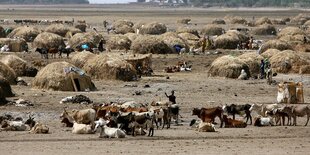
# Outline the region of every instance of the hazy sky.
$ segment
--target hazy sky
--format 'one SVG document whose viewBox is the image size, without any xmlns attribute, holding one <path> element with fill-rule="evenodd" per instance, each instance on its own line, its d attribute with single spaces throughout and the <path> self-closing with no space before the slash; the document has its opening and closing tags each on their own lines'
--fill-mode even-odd
<svg viewBox="0 0 310 155">
<path fill-rule="evenodd" d="M 89 0 L 90 3 L 98 3 L 96 4 L 101 3 L 125 3 L 132 2 L 136 2 L 136 0 Z"/>
</svg>

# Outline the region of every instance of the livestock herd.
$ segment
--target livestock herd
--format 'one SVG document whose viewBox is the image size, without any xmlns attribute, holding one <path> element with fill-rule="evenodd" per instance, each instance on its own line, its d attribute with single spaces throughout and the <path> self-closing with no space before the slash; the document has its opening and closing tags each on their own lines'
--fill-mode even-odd
<svg viewBox="0 0 310 155">
<path fill-rule="evenodd" d="M 179 121 L 179 113 L 180 109 L 178 104 L 175 104 L 169 101 L 163 102 L 153 102 L 149 105 L 137 103 L 136 102 L 114 103 L 103 105 L 94 104 L 92 108 L 79 110 L 67 110 L 66 107 L 60 116 L 61 122 L 65 127 L 72 128 L 72 134 L 94 134 L 99 131 L 100 137 L 119 138 L 123 138 L 127 135 L 144 135 L 153 136 L 154 134 L 155 126 L 157 130 L 166 128 L 169 129 L 173 119 L 176 125 L 180 125 L 183 120 Z M 232 105 L 227 105 L 210 108 L 194 108 L 192 111 L 192 116 L 196 115 L 200 120 L 193 119 L 189 125 L 201 132 L 215 132 L 216 118 L 220 119 L 220 127 L 229 128 L 246 128 L 249 120 L 251 126 L 254 121 L 254 126 L 259 126 L 292 125 L 297 126 L 297 117 L 302 117 L 306 116 L 307 120 L 304 126 L 307 126 L 310 116 L 310 108 L 308 105 L 258 104 L 248 104 L 242 105 L 230 104 Z M 48 133 L 49 129 L 47 126 L 39 122 L 34 121 L 33 116 L 29 115 L 29 118 L 25 122 L 21 117 L 14 118 L 9 115 L 0 116 L 1 131 L 30 131 L 30 133 Z M 246 120 L 247 121 L 235 119 L 235 115 L 245 116 Z M 254 113 L 258 114 L 252 122 L 252 116 Z M 143 130 L 148 129 L 148 134 Z M 233 118 L 229 118 L 230 114 Z"/>
<path fill-rule="evenodd" d="M 59 24 L 66 24 L 71 26 L 74 25 L 75 20 L 74 19 L 73 17 L 72 20 L 49 20 L 45 19 L 41 20 L 27 19 L 16 19 L 12 20 L 6 19 L 0 19 L 0 24 L 10 24 L 14 23 L 20 25 L 38 25 L 36 24 L 42 25 Z M 78 20 L 77 23 L 82 24 L 86 24 L 86 21 L 84 20 Z"/>
</svg>

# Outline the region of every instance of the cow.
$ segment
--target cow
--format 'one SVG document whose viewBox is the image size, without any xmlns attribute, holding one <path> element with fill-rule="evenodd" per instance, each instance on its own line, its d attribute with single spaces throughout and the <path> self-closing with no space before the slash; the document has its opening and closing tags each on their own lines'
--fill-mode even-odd
<svg viewBox="0 0 310 155">
<path fill-rule="evenodd" d="M 225 125 L 224 127 L 227 128 L 244 128 L 247 126 L 247 122 L 246 124 L 245 122 L 233 119 L 227 117 L 227 115 L 223 115 L 223 118 Z"/>
<path fill-rule="evenodd" d="M 283 109 L 284 107 L 280 108 L 278 108 L 271 111 L 266 111 L 266 116 L 270 116 L 275 118 L 275 123 L 276 125 L 280 124 L 281 126 L 283 123 L 283 127 L 285 124 L 285 117 L 287 117 L 288 118 L 287 125 L 291 125 L 291 117 L 288 113 L 284 112 L 283 113 Z M 282 123 L 281 121 L 282 119 Z"/>
<path fill-rule="evenodd" d="M 223 109 L 220 107 L 216 107 L 212 108 L 207 108 L 209 109 L 205 108 L 194 108 L 192 112 L 192 115 L 197 115 L 203 122 L 207 122 L 214 123 L 215 117 L 219 117 L 219 118 L 221 122 L 220 127 L 224 126 L 223 125 Z"/>
<path fill-rule="evenodd" d="M 129 127 L 133 128 L 132 129 L 132 136 L 135 136 L 135 132 L 134 132 L 136 128 L 149 128 L 149 131 L 148 136 L 151 136 L 151 138 L 154 134 L 154 127 L 153 122 L 155 121 L 154 112 L 148 111 L 149 112 L 144 112 L 140 113 L 136 112 L 133 113 L 133 120 L 130 124 Z"/>
<path fill-rule="evenodd" d="M 56 54 L 58 53 L 58 49 L 56 48 L 49 48 L 48 51 L 48 53 L 50 53 L 52 57 L 52 58 L 56 58 Z"/>
<path fill-rule="evenodd" d="M 94 132 L 92 128 L 93 128 L 92 125 L 86 124 L 81 124 L 74 121 L 73 122 L 72 133 L 77 134 L 93 134 Z"/>
<path fill-rule="evenodd" d="M 271 111 L 277 108 L 279 108 L 279 105 L 277 104 L 252 104 L 249 110 L 252 111 L 256 111 L 259 115 L 264 116 L 266 116 L 266 111 Z"/>
<path fill-rule="evenodd" d="M 230 104 L 232 105 L 224 105 L 223 108 L 223 112 L 233 116 L 233 120 L 235 120 L 235 115 L 237 114 L 241 116 L 245 114 L 247 115 L 244 117 L 248 118 L 246 119 L 246 123 L 247 123 L 249 119 L 250 120 L 250 124 L 252 124 L 252 119 L 251 112 L 250 110 L 251 106 L 250 104 L 240 105 Z"/>
<path fill-rule="evenodd" d="M 82 124 L 90 124 L 93 128 L 95 124 L 96 123 L 94 123 L 96 115 L 96 111 L 93 109 L 76 110 L 75 109 L 69 112 L 68 113 L 64 107 L 64 112 L 62 113 L 60 117 L 61 119 L 66 118 L 72 123 L 74 124 L 74 122 Z"/>
<path fill-rule="evenodd" d="M 62 55 L 63 53 L 67 55 L 67 58 L 69 58 L 70 53 L 74 52 L 74 49 L 72 48 L 66 48 L 61 46 L 61 47 L 58 48 L 59 56 L 59 58 L 62 58 Z"/>
<path fill-rule="evenodd" d="M 200 120 L 198 124 L 195 119 L 191 121 L 190 126 L 193 126 L 198 129 L 196 130 L 199 132 L 215 132 L 215 128 L 214 124 L 206 122 L 204 122 Z M 194 125 L 195 124 L 197 125 Z"/>
</svg>

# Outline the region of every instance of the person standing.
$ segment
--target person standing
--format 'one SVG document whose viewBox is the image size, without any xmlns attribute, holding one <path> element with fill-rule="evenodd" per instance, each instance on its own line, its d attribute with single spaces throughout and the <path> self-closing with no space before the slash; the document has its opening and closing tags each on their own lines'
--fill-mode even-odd
<svg viewBox="0 0 310 155">
<path fill-rule="evenodd" d="M 166 92 L 165 93 L 166 96 L 169 100 L 171 102 L 174 104 L 176 104 L 176 96 L 174 94 L 174 90 L 172 90 L 171 93 L 172 94 L 168 96 Z"/>
<path fill-rule="evenodd" d="M 265 63 L 263 59 L 261 60 L 260 69 L 260 79 L 263 79 L 265 76 Z"/>
</svg>

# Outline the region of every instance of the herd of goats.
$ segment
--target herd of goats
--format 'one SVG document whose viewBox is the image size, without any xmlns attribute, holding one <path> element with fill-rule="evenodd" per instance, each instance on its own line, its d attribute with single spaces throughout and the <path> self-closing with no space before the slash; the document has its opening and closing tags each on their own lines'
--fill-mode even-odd
<svg viewBox="0 0 310 155">
<path fill-rule="evenodd" d="M 0 23 L 3 24 L 11 24 L 13 23 L 21 25 L 26 24 L 24 25 L 29 25 L 33 24 L 37 25 L 38 24 L 42 25 L 59 24 L 67 24 L 72 26 L 73 25 L 75 21 L 73 17 L 72 20 L 64 20 L 66 21 L 60 20 L 42 20 L 26 19 L 17 19 L 13 20 L 5 19 L 0 19 Z M 78 20 L 77 23 L 82 24 L 86 24 L 86 21 L 84 20 Z"/>
<path fill-rule="evenodd" d="M 122 104 L 113 103 L 106 105 L 96 105 L 94 104 L 92 108 L 80 110 L 67 110 L 65 107 L 63 112 L 60 116 L 61 122 L 64 126 L 72 128 L 72 133 L 77 134 L 93 134 L 100 131 L 100 137 L 119 138 L 123 138 L 127 135 L 146 135 L 145 129 L 148 130 L 148 136 L 153 136 L 155 125 L 158 131 L 158 129 L 170 128 L 170 124 L 174 121 L 175 124 L 179 124 L 180 108 L 178 104 L 174 104 L 169 101 L 164 102 L 153 102 L 149 105 L 146 105 L 134 102 L 126 102 Z M 245 128 L 250 120 L 250 124 L 252 124 L 252 117 L 251 113 L 255 112 L 259 115 L 254 118 L 254 126 L 294 125 L 295 127 L 297 124 L 297 117 L 302 117 L 306 116 L 307 120 L 305 126 L 307 126 L 310 116 L 310 106 L 306 105 L 260 104 L 248 104 L 240 105 L 230 104 L 232 105 L 227 105 L 210 108 L 194 108 L 192 111 L 192 115 L 198 116 L 199 120 L 193 119 L 190 123 L 191 126 L 200 132 L 215 132 L 216 117 L 218 117 L 220 121 L 220 127 L 231 128 Z M 49 133 L 49 128 L 45 124 L 35 121 L 31 114 L 25 122 L 21 117 L 14 118 L 10 115 L 0 116 L 1 131 L 28 131 L 31 133 Z M 246 121 L 236 119 L 235 115 L 245 116 Z M 232 114 L 232 118 L 227 117 Z"/>
</svg>

